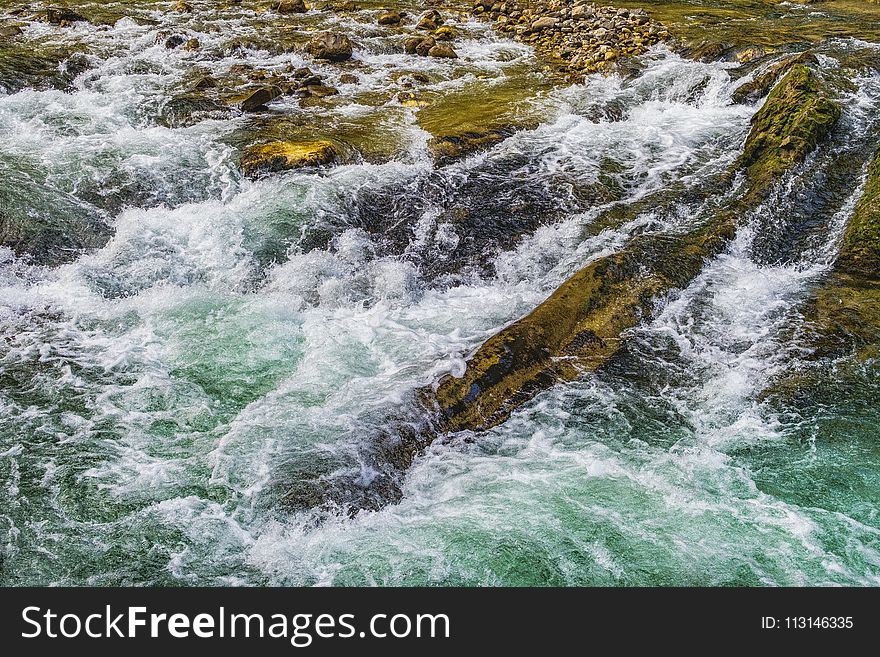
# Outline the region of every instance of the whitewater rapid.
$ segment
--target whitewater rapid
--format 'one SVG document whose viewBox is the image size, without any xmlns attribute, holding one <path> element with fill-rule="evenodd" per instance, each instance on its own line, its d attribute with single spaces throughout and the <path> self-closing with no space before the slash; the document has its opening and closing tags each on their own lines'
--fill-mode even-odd
<svg viewBox="0 0 880 657">
<path fill-rule="evenodd" d="M 29 179 L 32 204 L 50 208 L 61 199 L 108 227 L 108 241 L 53 268 L 0 250 L 0 372 L 0 477 L 6 488 L 0 507 L 3 582 L 67 584 L 880 584 L 880 518 L 870 508 L 814 505 L 778 482 L 817 472 L 795 435 L 811 418 L 788 419 L 757 397 L 798 355 L 790 330 L 812 285 L 826 270 L 858 188 L 822 204 L 829 226 L 815 241 L 769 257 L 759 246 L 768 216 L 778 223 L 796 212 L 801 194 L 784 194 L 752 216 L 729 249 L 680 294 L 658 302 L 658 316 L 633 332 L 626 355 L 606 372 L 545 392 L 503 425 L 484 434 L 445 436 L 418 458 L 405 479 L 402 500 L 376 511 L 288 510 L 283 503 L 288 490 L 314 475 L 368 482 L 375 474 L 359 457 L 361 446 L 404 414 L 413 391 L 463 367 L 465 357 L 495 331 L 531 310 L 577 268 L 622 246 L 634 232 L 681 229 L 696 212 L 687 194 L 734 163 L 756 107 L 732 104 L 733 64 L 692 62 L 659 47 L 642 58 L 643 69 L 636 77 L 591 77 L 582 84 L 553 89 L 536 100 L 542 123 L 470 158 L 437 171 L 431 163 L 412 108 L 390 107 L 400 148 L 389 162 L 355 161 L 326 171 L 291 172 L 251 182 L 238 174 L 236 140 L 248 120 L 236 115 L 207 117 L 190 125 L 159 125 L 155 119 L 192 55 L 153 45 L 159 28 L 124 19 L 105 30 L 64 36 L 93 40 L 94 67 L 77 77 L 70 91 L 26 89 L 0 96 L 0 165 Z M 471 237 L 469 225 L 449 220 L 450 197 L 478 219 L 527 197 L 554 216 L 510 243 L 489 244 L 486 267 L 446 265 Z M 472 21 L 459 51 L 472 76 L 504 77 L 531 61 L 529 51 Z M 828 158 L 865 148 L 855 136 L 871 131 L 880 89 L 870 75 L 847 100 L 845 132 Z M 673 186 L 681 199 L 594 234 L 590 223 L 610 205 L 634 203 Z M 394 199 L 401 207 L 402 238 L 391 240 L 365 223 L 360 198 Z M 404 55 L 389 54 L 366 36 L 360 55 L 369 68 L 412 66 Z M 215 64 L 304 65 L 298 56 L 251 51 Z M 589 185 L 613 185 L 618 199 L 583 207 L 577 190 Z M 452 91 L 463 83 L 440 61 L 437 90 Z M 332 110 L 333 121 L 374 111 L 356 105 Z M 360 87 L 379 90 L 387 78 L 367 72 Z M 854 439 L 852 450 L 877 463 L 876 450 Z M 855 389 L 869 400 L 876 392 L 869 375 Z M 794 186 L 817 180 L 809 163 Z M 197 33 L 212 48 L 218 32 Z M 31 25 L 27 37 L 55 28 Z M 842 467 L 831 446 L 827 462 Z M 872 482 L 859 499 L 877 495 Z"/>
</svg>

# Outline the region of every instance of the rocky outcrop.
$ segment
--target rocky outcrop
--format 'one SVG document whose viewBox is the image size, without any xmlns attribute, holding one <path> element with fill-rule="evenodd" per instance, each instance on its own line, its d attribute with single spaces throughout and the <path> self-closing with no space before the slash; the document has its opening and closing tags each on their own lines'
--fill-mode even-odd
<svg viewBox="0 0 880 657">
<path fill-rule="evenodd" d="M 335 143 L 328 141 L 292 142 L 279 141 L 255 146 L 246 151 L 240 162 L 243 172 L 247 175 L 252 177 L 261 174 L 308 167 L 326 165 L 335 161 L 340 156 Z"/>
<path fill-rule="evenodd" d="M 493 19 L 497 29 L 535 47 L 538 52 L 555 63 L 560 70 L 578 75 L 600 71 L 613 71 L 618 59 L 644 53 L 650 46 L 668 38 L 669 34 L 665 27 L 650 18 L 644 10 L 597 6 L 582 0 L 552 0 L 545 2 L 534 0 L 477 0 L 472 13 Z"/>
<path fill-rule="evenodd" d="M 306 51 L 317 59 L 322 59 L 337 62 L 346 61 L 352 57 L 353 49 L 352 44 L 348 37 L 342 34 L 326 32 L 315 36 L 306 46 Z"/>
<path fill-rule="evenodd" d="M 685 235 L 638 235 L 617 253 L 596 260 L 573 275 L 535 310 L 489 339 L 469 358 L 463 376 L 446 376 L 436 386 L 422 391 L 423 402 L 438 412 L 442 431 L 485 430 L 505 420 L 513 410 L 558 381 L 571 380 L 604 364 L 619 350 L 625 332 L 651 315 L 655 298 L 686 285 L 699 273 L 706 259 L 717 255 L 734 235 L 739 219 L 763 201 L 782 174 L 804 159 L 829 132 L 839 118 L 840 108 L 824 95 L 820 81 L 802 64 L 791 71 L 773 91 L 764 107 L 755 115 L 742 155 L 732 171 L 744 170 L 746 183 L 742 194 L 715 213 L 696 231 Z"/>
</svg>

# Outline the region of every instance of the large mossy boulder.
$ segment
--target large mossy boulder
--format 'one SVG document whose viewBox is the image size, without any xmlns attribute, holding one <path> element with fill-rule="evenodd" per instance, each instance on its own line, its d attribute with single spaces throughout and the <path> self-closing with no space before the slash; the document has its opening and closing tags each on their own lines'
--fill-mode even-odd
<svg viewBox="0 0 880 657">
<path fill-rule="evenodd" d="M 840 117 L 840 106 L 823 92 L 821 83 L 807 66 L 799 63 L 791 69 L 782 82 L 772 91 L 763 107 L 753 117 L 751 129 L 739 161 L 740 166 L 746 168 L 750 178 L 762 186 L 790 168 L 792 164 L 802 161 L 830 131 Z"/>
<path fill-rule="evenodd" d="M 767 95 L 782 76 L 786 74 L 793 67 L 799 64 L 813 64 L 818 63 L 815 55 L 809 52 L 799 54 L 786 57 L 772 64 L 765 70 L 739 86 L 732 92 L 732 100 L 737 103 L 755 102 Z"/>
<path fill-rule="evenodd" d="M 327 165 L 332 163 L 338 159 L 340 153 L 334 142 L 319 140 L 306 142 L 296 142 L 278 141 L 254 146 L 247 150 L 241 159 L 241 166 L 244 173 L 251 177 L 261 174 L 308 167 Z"/>
<path fill-rule="evenodd" d="M 804 159 L 830 131 L 841 114 L 838 106 L 826 96 L 820 82 L 807 66 L 794 67 L 774 89 L 763 108 L 754 117 L 744 151 L 730 174 L 745 170 L 746 185 L 742 193 L 706 219 L 694 232 L 683 235 L 638 235 L 617 253 L 595 260 L 568 279 L 535 310 L 490 338 L 470 357 L 463 376 L 447 375 L 434 387 L 421 390 L 424 403 L 438 412 L 440 428 L 445 431 L 485 430 L 505 420 L 513 410 L 556 382 L 574 379 L 605 364 L 619 350 L 625 332 L 651 315 L 655 299 L 694 280 L 707 258 L 717 255 L 735 234 L 739 220 L 765 200 L 782 175 Z"/>
</svg>

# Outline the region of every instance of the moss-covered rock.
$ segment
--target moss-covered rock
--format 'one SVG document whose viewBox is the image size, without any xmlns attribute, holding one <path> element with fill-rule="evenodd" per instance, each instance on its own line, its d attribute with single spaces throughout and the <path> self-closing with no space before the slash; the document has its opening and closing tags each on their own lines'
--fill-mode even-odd
<svg viewBox="0 0 880 657">
<path fill-rule="evenodd" d="M 733 91 L 732 99 L 737 103 L 755 102 L 767 95 L 777 81 L 793 67 L 799 64 L 809 64 L 818 62 L 812 53 L 808 52 L 786 57 L 771 65 L 765 70 L 748 81 L 742 84 Z"/>
<path fill-rule="evenodd" d="M 825 95 L 820 82 L 807 66 L 800 64 L 793 67 L 778 86 L 772 91 L 763 107 L 753 116 L 751 129 L 738 164 L 746 169 L 751 179 L 762 187 L 788 169 L 794 163 L 802 161 L 830 131 L 840 117 L 840 106 Z"/>
<path fill-rule="evenodd" d="M 845 231 L 840 250 L 833 269 L 805 307 L 804 314 L 809 330 L 806 342 L 815 357 L 840 357 L 854 354 L 858 360 L 877 356 L 880 345 L 880 148 L 870 164 L 864 194 L 857 205 Z M 786 387 L 787 383 L 783 382 L 773 387 Z"/>
<path fill-rule="evenodd" d="M 842 247 L 836 263 L 836 270 L 855 276 L 860 276 L 876 280 L 880 279 L 880 149 L 878 149 L 870 166 L 865 191 L 857 206 L 845 232 Z"/>
<path fill-rule="evenodd" d="M 249 176 L 292 169 L 331 164 L 339 157 L 339 151 L 335 144 L 329 141 L 293 142 L 278 141 L 252 147 L 245 152 L 241 159 L 241 166 L 244 173 Z"/>
<path fill-rule="evenodd" d="M 468 131 L 434 137 L 429 140 L 428 147 L 435 162 L 442 166 L 486 149 L 504 140 L 516 131 L 515 126 L 503 126 L 478 132 Z"/>
<path fill-rule="evenodd" d="M 596 260 L 573 275 L 532 312 L 489 339 L 469 359 L 463 377 L 447 376 L 434 388 L 421 391 L 425 403 L 439 410 L 441 427 L 448 431 L 487 429 L 503 421 L 517 407 L 558 381 L 571 380 L 604 364 L 618 351 L 624 332 L 651 315 L 654 300 L 660 295 L 685 286 L 699 273 L 706 259 L 718 254 L 735 234 L 738 219 L 766 198 L 774 183 L 792 166 L 802 161 L 832 128 L 841 111 L 824 93 L 820 83 L 807 67 L 794 68 L 777 86 L 762 110 L 754 118 L 745 149 L 735 168 L 745 170 L 746 188 L 742 195 L 713 215 L 701 227 L 688 235 L 636 236 L 620 252 Z"/>
</svg>

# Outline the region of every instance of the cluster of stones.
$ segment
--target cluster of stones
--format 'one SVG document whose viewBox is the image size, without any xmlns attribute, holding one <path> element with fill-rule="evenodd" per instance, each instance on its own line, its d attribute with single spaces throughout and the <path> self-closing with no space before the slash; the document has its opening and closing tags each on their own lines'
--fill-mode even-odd
<svg viewBox="0 0 880 657">
<path fill-rule="evenodd" d="M 423 13 L 417 21 L 415 27 L 416 33 L 406 39 L 404 43 L 404 48 L 407 53 L 430 57 L 455 59 L 459 56 L 448 42 L 452 41 L 456 35 L 455 29 L 449 25 L 445 25 L 446 20 L 439 11 L 431 9 Z M 407 17 L 406 12 L 388 10 L 380 14 L 377 19 L 379 25 L 390 27 L 400 27 Z"/>
<path fill-rule="evenodd" d="M 597 6 L 581 0 L 476 0 L 473 10 L 474 14 L 493 18 L 497 29 L 535 47 L 542 55 L 557 63 L 562 72 L 581 74 L 613 70 L 617 59 L 641 54 L 654 44 L 669 38 L 669 33 L 663 25 L 651 19 L 644 10 Z"/>
</svg>

